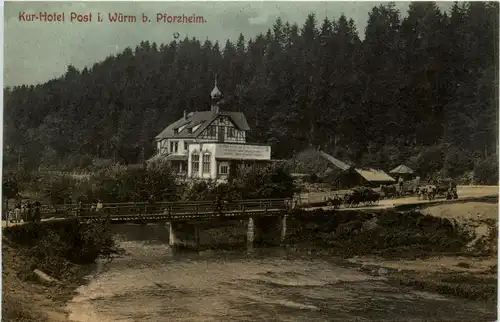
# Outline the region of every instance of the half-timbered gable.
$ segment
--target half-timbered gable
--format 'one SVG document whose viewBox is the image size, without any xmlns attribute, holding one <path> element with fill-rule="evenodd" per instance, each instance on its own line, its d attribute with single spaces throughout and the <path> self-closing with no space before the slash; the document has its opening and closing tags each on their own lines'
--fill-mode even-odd
<svg viewBox="0 0 500 322">
<path fill-rule="evenodd" d="M 238 115 L 240 120 L 239 124 L 236 123 L 230 115 L 224 113 L 220 113 L 212 120 L 200 134 L 198 138 L 202 140 L 222 142 L 245 143 L 246 141 L 246 137 L 245 132 L 249 130 L 248 125 L 247 125 L 243 115 Z M 242 122 L 243 119 L 245 122 Z"/>
</svg>

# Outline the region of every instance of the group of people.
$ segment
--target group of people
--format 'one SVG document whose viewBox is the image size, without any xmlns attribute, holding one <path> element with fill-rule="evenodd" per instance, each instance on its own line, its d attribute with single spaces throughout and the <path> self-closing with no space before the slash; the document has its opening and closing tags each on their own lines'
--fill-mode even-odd
<svg viewBox="0 0 500 322">
<path fill-rule="evenodd" d="M 92 204 L 90 206 L 90 212 L 102 211 L 103 207 L 104 207 L 102 201 L 100 200 L 96 203 L 97 202 L 92 202 Z M 78 206 L 76 210 L 77 212 L 76 211 L 77 216 L 81 215 L 85 210 L 82 201 L 79 201 Z"/>
<path fill-rule="evenodd" d="M 29 201 L 25 202 L 26 203 L 17 202 L 14 208 L 9 210 L 7 218 L 6 217 L 7 222 L 17 223 L 24 222 L 37 222 L 41 221 L 41 205 L 38 201 L 33 204 Z"/>
</svg>

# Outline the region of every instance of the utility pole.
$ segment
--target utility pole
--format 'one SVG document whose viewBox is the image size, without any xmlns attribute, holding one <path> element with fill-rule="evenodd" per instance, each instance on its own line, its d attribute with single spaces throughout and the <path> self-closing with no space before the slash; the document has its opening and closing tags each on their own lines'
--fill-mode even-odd
<svg viewBox="0 0 500 322">
<path fill-rule="evenodd" d="M 145 152 L 144 144 L 141 149 L 141 161 L 144 168 L 146 168 Z"/>
<path fill-rule="evenodd" d="M 21 147 L 19 147 L 18 150 L 18 171 L 20 171 L 21 167 Z"/>
</svg>

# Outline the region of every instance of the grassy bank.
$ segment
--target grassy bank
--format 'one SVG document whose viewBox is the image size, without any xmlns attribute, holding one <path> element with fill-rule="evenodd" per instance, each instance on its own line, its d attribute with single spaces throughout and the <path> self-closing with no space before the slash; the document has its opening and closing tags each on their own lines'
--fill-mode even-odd
<svg viewBox="0 0 500 322">
<path fill-rule="evenodd" d="M 51 223 L 23 225 L 3 229 L 2 255 L 3 299 L 2 311 L 3 321 L 66 321 L 66 315 L 64 309 L 65 302 L 71 298 L 75 289 L 82 283 L 82 278 L 91 271 L 96 260 L 100 256 L 105 256 L 114 252 L 114 241 L 111 234 L 106 226 L 101 224 L 82 225 L 75 221 L 61 221 Z M 52 283 L 48 283 L 35 274 L 33 270 L 40 270 L 56 280 Z"/>
<path fill-rule="evenodd" d="M 498 225 L 496 204 L 488 203 L 472 203 L 459 205 L 443 205 L 420 212 L 400 213 L 389 210 L 376 213 L 371 213 L 351 211 L 347 212 L 319 211 L 306 212 L 298 210 L 288 221 L 289 236 L 288 241 L 289 247 L 343 257 L 369 273 L 378 275 L 380 267 L 391 283 L 415 288 L 419 290 L 476 300 L 495 301 L 497 293 L 497 233 Z"/>
</svg>

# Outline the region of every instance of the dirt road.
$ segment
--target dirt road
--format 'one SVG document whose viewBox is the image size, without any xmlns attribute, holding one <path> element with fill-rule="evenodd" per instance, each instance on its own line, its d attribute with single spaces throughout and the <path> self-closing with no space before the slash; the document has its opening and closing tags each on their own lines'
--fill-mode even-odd
<svg viewBox="0 0 500 322">
<path fill-rule="evenodd" d="M 472 186 L 457 186 L 457 190 L 459 197 L 487 196 L 494 195 L 498 195 L 499 186 Z M 325 199 L 325 197 L 332 197 L 336 195 L 342 196 L 350 190 L 340 190 L 342 191 L 315 192 L 301 193 L 300 198 L 302 203 L 312 203 L 323 202 Z M 396 201 L 410 203 L 418 198 L 410 197 L 406 198 L 395 199 Z"/>
<path fill-rule="evenodd" d="M 471 198 L 476 198 L 494 196 L 498 196 L 498 186 L 458 186 L 457 189 L 458 195 L 460 200 Z M 425 204 L 430 202 L 427 200 L 420 200 L 417 196 L 408 197 L 393 199 L 388 199 L 380 200 L 376 206 L 348 208 L 341 207 L 339 210 L 344 210 L 355 209 L 359 210 L 376 209 L 385 209 L 403 205 L 412 204 Z M 312 207 L 307 210 L 321 209 L 328 210 L 333 209 L 333 207 Z M 445 200 L 444 198 L 433 200 L 434 201 Z M 319 198 L 319 193 L 316 193 L 315 198 Z M 328 195 L 328 193 L 323 193 L 323 197 Z M 325 199 L 322 198 L 321 201 Z"/>
</svg>

